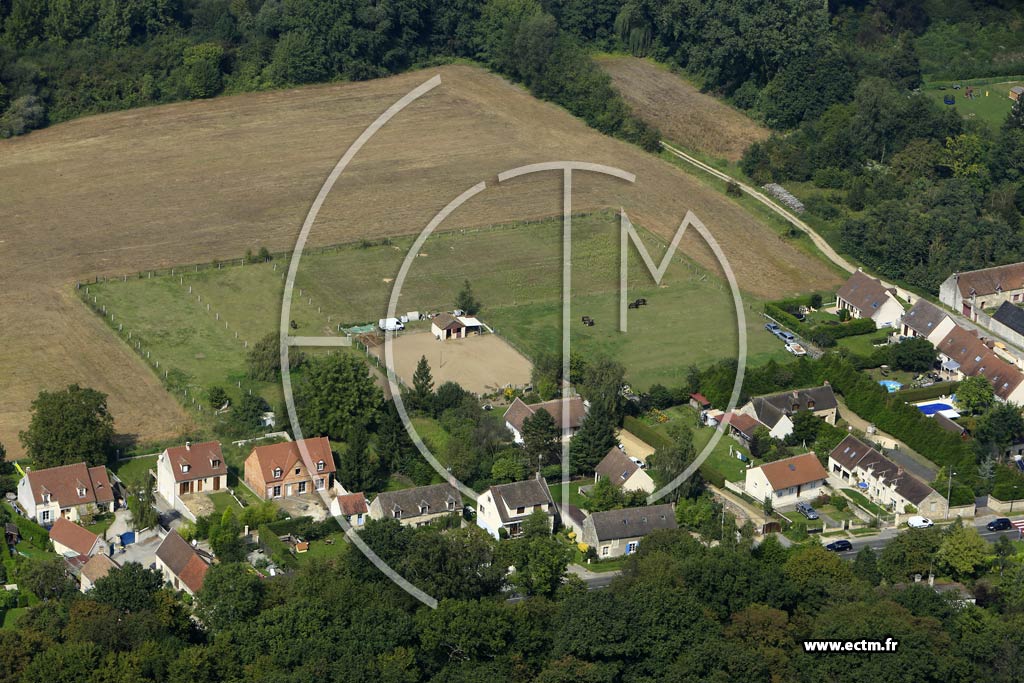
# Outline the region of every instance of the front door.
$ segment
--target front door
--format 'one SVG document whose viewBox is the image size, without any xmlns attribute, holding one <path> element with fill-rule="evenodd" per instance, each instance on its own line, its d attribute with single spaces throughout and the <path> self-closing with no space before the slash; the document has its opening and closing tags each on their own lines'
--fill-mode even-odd
<svg viewBox="0 0 1024 683">
<path fill-rule="evenodd" d="M 197 481 L 197 489 L 199 492 L 203 491 L 204 480 L 202 479 L 201 479 Z"/>
<path fill-rule="evenodd" d="M 213 490 L 216 491 L 220 490 L 220 478 L 219 476 L 215 476 L 213 480 Z"/>
</svg>

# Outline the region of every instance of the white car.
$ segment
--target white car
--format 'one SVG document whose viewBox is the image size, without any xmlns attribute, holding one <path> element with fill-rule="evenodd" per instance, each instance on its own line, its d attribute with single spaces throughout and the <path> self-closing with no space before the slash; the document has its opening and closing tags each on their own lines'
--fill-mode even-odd
<svg viewBox="0 0 1024 683">
<path fill-rule="evenodd" d="M 792 342 L 785 345 L 786 350 L 795 356 L 805 356 L 807 352 L 802 345 Z"/>
<path fill-rule="evenodd" d="M 643 461 L 636 457 L 629 456 L 629 458 L 635 465 L 641 469 L 645 469 L 646 465 Z"/>
<path fill-rule="evenodd" d="M 932 527 L 934 524 L 931 519 L 921 516 L 912 516 L 907 521 L 909 527 L 920 529 Z"/>
</svg>

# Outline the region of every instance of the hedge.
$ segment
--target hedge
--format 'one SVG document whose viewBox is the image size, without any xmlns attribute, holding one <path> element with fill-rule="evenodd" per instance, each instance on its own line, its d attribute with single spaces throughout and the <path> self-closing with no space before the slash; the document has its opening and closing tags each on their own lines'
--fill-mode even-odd
<svg viewBox="0 0 1024 683">
<path fill-rule="evenodd" d="M 671 439 L 637 418 L 632 416 L 626 416 L 623 423 L 623 427 L 656 450 L 670 447 L 674 444 Z"/>
<path fill-rule="evenodd" d="M 899 390 L 895 395 L 906 402 L 915 402 L 947 396 L 954 394 L 960 382 L 940 382 L 927 387 L 914 388 L 914 389 Z"/>
<path fill-rule="evenodd" d="M 781 306 L 787 302 L 765 304 L 765 312 L 770 316 L 799 334 L 803 337 L 816 342 L 825 341 L 827 345 L 833 345 L 836 340 L 847 337 L 868 334 L 875 332 L 877 328 L 872 320 L 868 318 L 852 319 L 844 323 L 832 325 L 825 324 L 809 325 L 798 320 Z"/>
<path fill-rule="evenodd" d="M 44 550 L 49 549 L 49 532 L 43 527 L 31 520 L 14 513 L 12 509 L 5 503 L 6 511 L 10 513 L 9 516 L 18 528 L 21 537 L 31 545 L 39 549 Z"/>
<path fill-rule="evenodd" d="M 293 567 L 297 564 L 294 556 L 288 546 L 278 538 L 278 534 L 273 531 L 268 525 L 261 525 L 259 528 L 259 545 L 270 558 L 277 564 L 284 567 Z"/>
<path fill-rule="evenodd" d="M 995 468 L 993 488 L 990 495 L 998 500 L 1005 501 L 1024 498 L 1024 474 L 1017 470 L 1015 463 L 1007 466 L 997 465 Z"/>
</svg>

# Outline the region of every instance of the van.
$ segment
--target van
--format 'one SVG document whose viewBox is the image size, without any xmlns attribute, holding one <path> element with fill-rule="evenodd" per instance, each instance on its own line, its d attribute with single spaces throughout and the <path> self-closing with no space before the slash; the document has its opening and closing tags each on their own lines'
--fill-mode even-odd
<svg viewBox="0 0 1024 683">
<path fill-rule="evenodd" d="M 378 325 L 379 329 L 386 331 L 399 331 L 404 330 L 404 324 L 397 318 L 387 318 L 379 320 Z"/>
</svg>

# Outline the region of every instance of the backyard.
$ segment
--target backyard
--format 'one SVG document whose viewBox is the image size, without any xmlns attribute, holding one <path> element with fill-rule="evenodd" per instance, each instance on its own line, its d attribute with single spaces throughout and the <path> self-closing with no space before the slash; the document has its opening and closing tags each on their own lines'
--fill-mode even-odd
<svg viewBox="0 0 1024 683">
<path fill-rule="evenodd" d="M 1011 87 L 1024 84 L 1020 81 L 1004 81 L 1004 82 L 981 85 L 960 84 L 960 89 L 953 89 L 954 83 L 945 83 L 930 85 L 923 90 L 925 94 L 940 104 L 944 104 L 944 98 L 949 97 L 954 98 L 954 105 L 943 105 L 955 109 L 963 118 L 976 119 L 985 123 L 994 129 L 1002 125 L 1013 105 L 1013 101 L 1009 99 L 1008 94 Z M 969 99 L 966 95 L 969 87 L 973 89 L 974 97 Z"/>
</svg>

